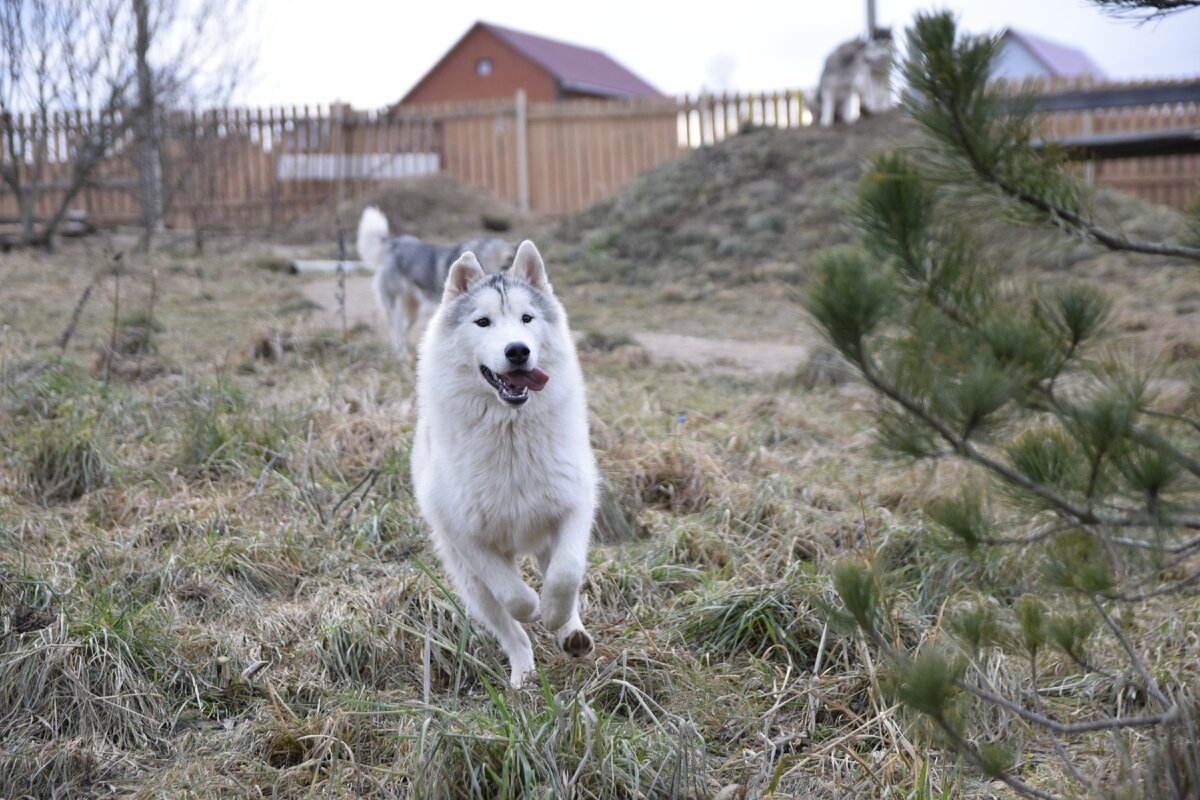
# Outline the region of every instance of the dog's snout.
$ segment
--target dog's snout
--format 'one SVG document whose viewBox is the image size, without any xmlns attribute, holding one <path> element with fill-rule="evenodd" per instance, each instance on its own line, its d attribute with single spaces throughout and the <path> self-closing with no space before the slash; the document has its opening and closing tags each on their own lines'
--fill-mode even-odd
<svg viewBox="0 0 1200 800">
<path fill-rule="evenodd" d="M 525 364 L 528 359 L 530 354 L 530 350 L 528 346 L 521 342 L 513 342 L 506 345 L 505 352 L 505 356 L 510 363 L 517 366 Z"/>
</svg>

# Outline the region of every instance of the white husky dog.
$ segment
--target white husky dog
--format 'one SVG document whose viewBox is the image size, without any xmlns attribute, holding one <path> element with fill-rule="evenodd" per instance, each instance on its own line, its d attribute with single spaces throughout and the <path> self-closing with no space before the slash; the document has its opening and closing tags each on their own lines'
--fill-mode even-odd
<svg viewBox="0 0 1200 800">
<path fill-rule="evenodd" d="M 412 457 L 413 480 L 419 509 L 431 527 L 434 546 L 470 613 L 497 637 L 510 662 L 512 684 L 517 687 L 534 671 L 533 649 L 522 624 L 540 619 L 565 653 L 578 658 L 592 651 L 593 641 L 581 622 L 578 601 L 596 503 L 597 471 L 589 441 L 584 383 L 564 309 L 554 295 L 541 256 L 531 241 L 520 244 L 510 271 L 486 275 L 472 252 L 464 253 L 450 268 L 442 298 L 421 342 L 417 369 L 419 414 Z M 524 554 L 536 555 L 544 577 L 540 596 L 523 581 L 518 560 Z"/>
</svg>

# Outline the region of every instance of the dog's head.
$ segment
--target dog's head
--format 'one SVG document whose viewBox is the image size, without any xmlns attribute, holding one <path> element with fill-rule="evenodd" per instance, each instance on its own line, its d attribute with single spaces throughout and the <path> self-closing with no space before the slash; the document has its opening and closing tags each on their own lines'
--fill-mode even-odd
<svg viewBox="0 0 1200 800">
<path fill-rule="evenodd" d="M 533 242 L 525 241 L 518 247 L 511 269 L 501 273 L 486 275 L 473 253 L 467 251 L 453 264 L 448 274 L 442 300 L 442 316 L 460 365 L 477 372 L 479 391 L 493 392 L 502 402 L 512 407 L 523 406 L 530 398 L 530 392 L 540 392 L 545 388 L 555 361 L 554 330 L 562 313 L 547 277 L 543 261 Z"/>
</svg>

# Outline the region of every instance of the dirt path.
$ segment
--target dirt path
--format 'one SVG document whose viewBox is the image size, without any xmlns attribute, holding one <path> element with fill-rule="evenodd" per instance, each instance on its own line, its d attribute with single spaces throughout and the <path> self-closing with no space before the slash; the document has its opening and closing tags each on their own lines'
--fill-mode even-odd
<svg viewBox="0 0 1200 800">
<path fill-rule="evenodd" d="M 652 361 L 678 361 L 703 368 L 757 374 L 769 374 L 793 371 L 806 362 L 809 356 L 809 348 L 800 345 L 763 341 L 751 341 L 708 338 L 661 332 L 641 332 L 633 335 L 647 352 Z"/>
<path fill-rule="evenodd" d="M 358 323 L 364 323 L 372 327 L 378 326 L 381 321 L 373 295 L 372 280 L 369 276 L 355 275 L 347 278 L 345 283 L 347 324 L 353 326 Z M 336 303 L 337 283 L 332 279 L 301 279 L 298 288 L 305 297 L 320 307 L 313 312 L 313 321 L 317 326 L 337 328 L 341 325 Z"/>
<path fill-rule="evenodd" d="M 675 361 L 706 369 L 762 375 L 793 371 L 809 358 L 809 348 L 803 345 L 700 337 L 662 332 L 642 332 L 632 334 L 654 362 Z M 346 280 L 346 307 L 348 325 L 364 323 L 382 332 L 381 319 L 375 304 L 370 277 L 354 276 Z M 314 322 L 317 326 L 336 328 L 341 324 L 337 310 L 335 280 L 304 281 L 299 288 L 305 296 L 320 307 L 314 311 Z"/>
</svg>

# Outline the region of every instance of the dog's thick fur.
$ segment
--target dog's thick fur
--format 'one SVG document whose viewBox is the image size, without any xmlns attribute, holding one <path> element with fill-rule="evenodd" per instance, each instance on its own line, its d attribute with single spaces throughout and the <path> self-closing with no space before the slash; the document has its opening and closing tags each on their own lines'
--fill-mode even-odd
<svg viewBox="0 0 1200 800">
<path fill-rule="evenodd" d="M 587 655 L 594 643 L 580 620 L 578 594 L 584 572 L 596 502 L 597 471 L 589 440 L 584 382 L 563 306 L 555 297 L 537 248 L 528 241 L 521 243 L 510 271 L 487 276 L 472 253 L 464 253 L 450 269 L 442 299 L 421 340 L 417 372 L 419 414 L 412 457 L 413 484 L 420 511 L 431 527 L 434 546 L 470 613 L 497 637 L 510 662 L 512 685 L 519 686 L 535 670 L 531 642 L 522 624 L 539 620 L 556 635 L 558 646 L 571 656 Z M 523 581 L 518 559 L 525 554 L 536 555 L 544 575 L 540 597 Z"/>
<path fill-rule="evenodd" d="M 406 359 L 408 339 L 424 305 L 436 304 L 440 297 L 451 265 L 465 252 L 472 252 L 486 272 L 498 272 L 511 264 L 515 251 L 512 244 L 501 239 L 489 238 L 474 239 L 460 244 L 434 245 L 408 235 L 390 236 L 387 218 L 374 206 L 364 210 L 358 226 L 357 247 L 360 256 L 375 273 L 374 282 L 375 295 L 388 324 L 393 345 L 401 356 Z"/>
</svg>

